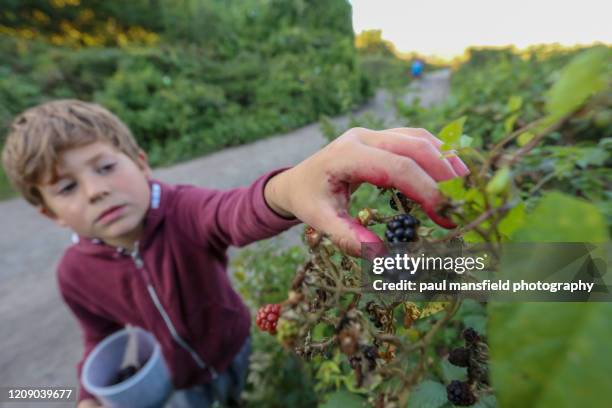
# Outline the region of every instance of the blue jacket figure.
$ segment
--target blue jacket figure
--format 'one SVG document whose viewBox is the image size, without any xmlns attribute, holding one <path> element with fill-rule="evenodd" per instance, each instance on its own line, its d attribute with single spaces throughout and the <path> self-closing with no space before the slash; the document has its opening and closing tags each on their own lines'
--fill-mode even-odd
<svg viewBox="0 0 612 408">
<path fill-rule="evenodd" d="M 420 60 L 417 59 L 412 62 L 411 69 L 411 73 L 414 79 L 415 78 L 420 78 L 422 75 L 424 67 L 424 63 Z"/>
</svg>

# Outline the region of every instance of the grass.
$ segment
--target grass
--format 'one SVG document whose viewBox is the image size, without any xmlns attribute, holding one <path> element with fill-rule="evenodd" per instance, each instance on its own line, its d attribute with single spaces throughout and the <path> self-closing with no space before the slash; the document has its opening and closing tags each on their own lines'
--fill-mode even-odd
<svg viewBox="0 0 612 408">
<path fill-rule="evenodd" d="M 12 188 L 7 178 L 3 168 L 0 165 L 0 200 L 3 200 L 15 197 L 16 193 Z"/>
</svg>

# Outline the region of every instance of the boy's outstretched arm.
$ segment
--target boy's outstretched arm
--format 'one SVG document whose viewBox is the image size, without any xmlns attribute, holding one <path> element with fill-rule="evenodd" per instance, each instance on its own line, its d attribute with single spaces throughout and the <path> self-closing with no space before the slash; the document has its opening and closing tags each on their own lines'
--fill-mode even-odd
<svg viewBox="0 0 612 408">
<path fill-rule="evenodd" d="M 359 224 L 347 211 L 351 193 L 364 181 L 380 187 L 395 187 L 411 199 L 419 203 L 430 218 L 441 226 L 448 228 L 454 227 L 453 223 L 435 212 L 443 197 L 438 190 L 436 182 L 467 175 L 470 169 L 456 156 L 443 158 L 440 149 L 442 142 L 424 129 L 410 128 L 400 128 L 376 131 L 354 127 L 318 152 L 291 169 L 276 175 L 267 183 L 264 192 L 265 199 L 272 209 L 284 216 L 294 216 L 316 229 L 330 235 L 333 240 L 342 250 L 356 256 L 360 255 L 360 242 L 380 242 L 378 236 Z"/>
</svg>

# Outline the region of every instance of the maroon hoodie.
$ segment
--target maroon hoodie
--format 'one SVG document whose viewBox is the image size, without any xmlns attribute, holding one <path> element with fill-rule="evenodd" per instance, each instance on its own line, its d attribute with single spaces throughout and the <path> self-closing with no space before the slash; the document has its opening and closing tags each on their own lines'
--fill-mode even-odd
<svg viewBox="0 0 612 408">
<path fill-rule="evenodd" d="M 273 236 L 298 223 L 297 219 L 288 220 L 275 213 L 266 203 L 263 194 L 265 183 L 282 169 L 264 175 L 248 187 L 222 191 L 183 185 L 171 185 L 151 180 L 151 204 L 146 213 L 144 232 L 133 252 L 107 245 L 99 240 L 79 237 L 77 242 L 67 249 L 58 267 L 59 288 L 66 303 L 77 317 L 83 332 L 84 356 L 77 366 L 79 378 L 84 360 L 99 341 L 129 323 L 152 332 L 161 345 L 163 355 L 171 372 L 175 389 L 208 382 L 228 367 L 250 332 L 250 312 L 232 287 L 227 272 L 227 249 L 229 245 L 240 246 Z M 78 400 L 93 398 L 81 385 Z"/>
</svg>

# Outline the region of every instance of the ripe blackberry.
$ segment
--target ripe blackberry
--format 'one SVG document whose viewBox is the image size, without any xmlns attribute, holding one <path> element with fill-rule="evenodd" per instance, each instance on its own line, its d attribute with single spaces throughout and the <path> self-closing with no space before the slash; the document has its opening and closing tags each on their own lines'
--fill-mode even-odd
<svg viewBox="0 0 612 408">
<path fill-rule="evenodd" d="M 279 304 L 268 304 L 258 310 L 256 317 L 256 323 L 259 328 L 263 331 L 267 331 L 271 334 L 276 334 L 276 328 L 278 320 L 280 315 L 281 305 Z"/>
<path fill-rule="evenodd" d="M 395 194 L 400 202 L 404 210 L 408 212 L 412 208 L 412 204 L 411 200 L 407 198 L 404 194 L 400 192 L 396 192 Z M 389 202 L 389 206 L 394 210 L 397 211 L 399 210 L 395 200 L 391 197 Z"/>
<path fill-rule="evenodd" d="M 416 229 L 420 223 L 414 216 L 407 214 L 401 214 L 394 217 L 391 221 L 387 223 L 387 229 L 385 233 L 385 236 L 388 242 L 392 243 L 405 242 L 409 242 L 413 241 L 417 238 Z"/>
<path fill-rule="evenodd" d="M 471 389 L 468 383 L 456 380 L 453 380 L 447 387 L 447 397 L 450 402 L 457 406 L 468 406 L 472 405 L 476 402 L 476 398 Z"/>
<path fill-rule="evenodd" d="M 122 382 L 126 380 L 136 374 L 139 370 L 133 365 L 128 365 L 128 366 L 121 369 L 117 374 L 115 378 L 110 385 L 114 385 Z"/>
<path fill-rule="evenodd" d="M 468 328 L 463 331 L 463 337 L 466 342 L 467 345 L 472 344 L 473 344 L 480 341 L 481 339 L 478 333 L 472 328 Z"/>
<path fill-rule="evenodd" d="M 470 353 L 468 349 L 463 347 L 459 347 L 452 350 L 449 355 L 448 359 L 450 363 L 456 366 L 461 367 L 466 367 L 469 365 L 469 361 Z"/>
</svg>

